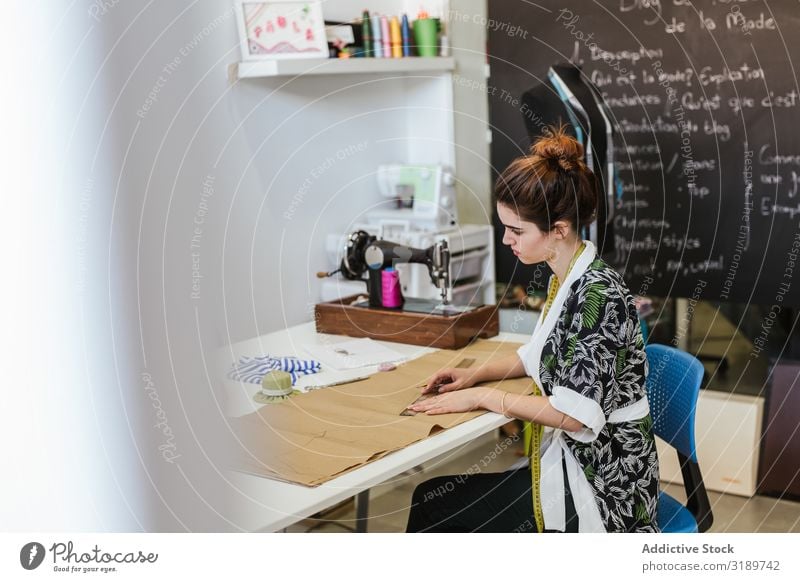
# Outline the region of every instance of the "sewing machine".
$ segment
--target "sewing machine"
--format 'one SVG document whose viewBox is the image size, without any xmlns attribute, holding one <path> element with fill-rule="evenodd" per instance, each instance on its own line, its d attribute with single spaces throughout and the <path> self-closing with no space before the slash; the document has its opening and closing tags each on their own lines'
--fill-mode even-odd
<svg viewBox="0 0 800 582">
<path fill-rule="evenodd" d="M 499 327 L 498 306 L 469 303 L 455 305 L 450 302 L 451 286 L 451 260 L 448 242 L 444 237 L 425 249 L 407 246 L 381 239 L 360 229 L 349 236 L 339 268 L 331 272 L 318 272 L 317 277 L 324 278 L 340 273 L 348 281 L 366 283 L 368 296 L 351 295 L 315 305 L 316 332 L 391 341 L 448 349 L 459 349 L 478 337 L 488 338 L 497 335 Z M 439 293 L 439 300 L 405 297 L 401 308 L 387 308 L 382 306 L 382 270 L 403 264 L 426 267 L 430 280 Z"/>
<path fill-rule="evenodd" d="M 455 200 L 454 177 L 440 165 L 381 165 L 377 172 L 378 189 L 384 200 L 353 225 L 354 230 L 348 235 L 328 235 L 327 249 L 336 270 L 316 273 L 319 278 L 331 278 L 321 284 L 322 302 L 315 306 L 316 332 L 377 339 L 456 350 L 478 337 L 492 337 L 498 334 L 499 320 L 494 299 L 494 246 L 493 231 L 491 225 L 458 225 Z M 388 267 L 398 271 L 403 300 L 401 308 L 383 306 L 382 273 Z M 367 298 L 363 297 L 362 284 L 366 284 Z"/>
<path fill-rule="evenodd" d="M 369 301 L 354 305 L 378 308 L 383 306 L 382 295 L 381 274 L 383 270 L 390 267 L 394 268 L 400 264 L 420 264 L 426 267 L 432 284 L 438 289 L 441 301 L 419 298 L 406 297 L 402 310 L 422 313 L 441 314 L 463 313 L 475 308 L 475 306 L 455 306 L 450 304 L 449 295 L 451 291 L 450 254 L 447 241 L 442 239 L 425 249 L 411 247 L 378 238 L 362 230 L 357 230 L 349 236 L 339 268 L 331 272 L 317 272 L 319 278 L 329 277 L 339 272 L 348 280 L 366 282 Z"/>
<path fill-rule="evenodd" d="M 393 242 L 397 246 L 419 249 L 427 249 L 442 241 L 446 241 L 450 259 L 448 272 L 450 281 L 446 301 L 440 279 L 436 281 L 425 263 L 395 261 L 393 265 L 399 273 L 402 292 L 405 297 L 429 300 L 441 299 L 443 304 L 462 306 L 478 303 L 495 304 L 494 245 L 494 233 L 491 225 L 459 224 L 455 198 L 455 178 L 446 167 L 437 165 L 388 164 L 379 166 L 376 172 L 376 187 L 383 200 L 359 217 L 351 224 L 352 232 L 364 231 L 380 240 Z M 354 280 L 344 272 L 339 276 L 327 278 L 320 284 L 320 299 L 326 301 L 364 292 L 359 273 Z M 351 244 L 350 233 L 330 233 L 326 241 L 326 251 L 331 265 L 341 264 Z M 414 307 L 415 301 L 407 301 L 409 309 Z"/>
<path fill-rule="evenodd" d="M 315 305 L 315 326 L 318 333 L 370 338 L 443 349 L 457 349 L 467 345 L 478 337 L 487 338 L 495 336 L 499 333 L 499 317 L 496 305 L 476 305 L 458 306 L 442 302 L 406 297 L 401 309 L 370 306 L 370 299 L 352 295 Z M 431 275 L 444 285 L 447 278 L 445 272 L 437 268 L 433 258 L 436 246 L 425 250 L 403 247 L 402 254 L 408 252 L 407 259 L 413 256 L 431 269 Z M 380 288 L 373 275 L 372 282 L 368 279 L 362 279 L 370 289 Z M 380 273 L 380 269 L 372 269 L 364 262 L 364 267 L 357 267 L 355 271 L 362 269 Z M 355 255 L 365 262 L 367 249 Z M 327 272 L 317 276 L 329 276 Z M 389 256 L 380 250 L 383 257 Z"/>
</svg>

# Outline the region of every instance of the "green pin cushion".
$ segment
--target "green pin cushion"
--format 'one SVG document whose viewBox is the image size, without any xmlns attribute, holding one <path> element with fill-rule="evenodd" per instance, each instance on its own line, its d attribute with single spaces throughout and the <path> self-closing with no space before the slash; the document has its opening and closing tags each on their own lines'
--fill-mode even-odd
<svg viewBox="0 0 800 582">
<path fill-rule="evenodd" d="M 291 376 L 288 372 L 273 370 L 274 371 L 267 372 L 262 379 L 262 391 L 268 392 L 271 395 L 284 395 L 289 394 L 292 390 L 292 380 Z"/>
<path fill-rule="evenodd" d="M 253 398 L 260 403 L 271 403 L 285 399 L 293 393 L 291 375 L 283 371 L 271 371 L 266 373 L 262 379 L 261 386 L 261 390 Z"/>
</svg>

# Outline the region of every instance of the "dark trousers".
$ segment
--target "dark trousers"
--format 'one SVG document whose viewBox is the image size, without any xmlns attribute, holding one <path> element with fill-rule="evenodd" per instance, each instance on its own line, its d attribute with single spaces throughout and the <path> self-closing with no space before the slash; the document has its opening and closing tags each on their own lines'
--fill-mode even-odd
<svg viewBox="0 0 800 582">
<path fill-rule="evenodd" d="M 412 497 L 412 505 L 406 532 L 538 532 L 533 512 L 531 473 L 529 467 L 516 470 L 500 473 L 445 476 L 431 479 L 417 486 Z M 567 531 L 577 531 L 577 517 L 568 488 L 565 492 Z"/>
</svg>

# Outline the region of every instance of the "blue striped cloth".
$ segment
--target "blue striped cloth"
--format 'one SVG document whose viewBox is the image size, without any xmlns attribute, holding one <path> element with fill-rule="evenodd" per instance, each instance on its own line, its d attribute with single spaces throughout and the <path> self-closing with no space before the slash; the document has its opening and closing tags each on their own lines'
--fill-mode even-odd
<svg viewBox="0 0 800 582">
<path fill-rule="evenodd" d="M 288 372 L 292 378 L 292 385 L 294 385 L 300 375 L 305 375 L 319 372 L 321 368 L 321 363 L 314 360 L 304 360 L 293 357 L 272 357 L 267 355 L 254 357 L 242 356 L 237 363 L 233 364 L 227 375 L 228 379 L 256 384 L 260 384 L 264 376 L 267 372 L 276 370 Z"/>
</svg>

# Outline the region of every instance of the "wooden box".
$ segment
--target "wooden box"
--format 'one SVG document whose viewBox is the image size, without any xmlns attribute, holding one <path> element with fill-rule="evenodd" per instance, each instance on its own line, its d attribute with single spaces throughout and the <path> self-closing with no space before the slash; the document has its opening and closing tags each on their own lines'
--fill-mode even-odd
<svg viewBox="0 0 800 582">
<path fill-rule="evenodd" d="M 358 296 L 354 295 L 328 302 L 317 304 L 315 308 L 316 332 L 354 337 L 369 337 L 376 340 L 396 342 L 445 349 L 458 349 L 468 344 L 477 337 L 486 338 L 496 336 L 499 331 L 498 305 L 485 305 L 465 313 L 453 315 L 436 315 L 382 308 L 372 308 L 350 305 Z"/>
</svg>

